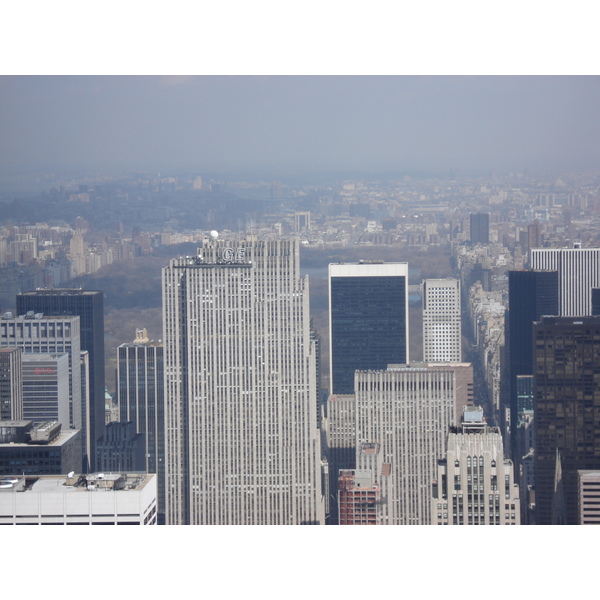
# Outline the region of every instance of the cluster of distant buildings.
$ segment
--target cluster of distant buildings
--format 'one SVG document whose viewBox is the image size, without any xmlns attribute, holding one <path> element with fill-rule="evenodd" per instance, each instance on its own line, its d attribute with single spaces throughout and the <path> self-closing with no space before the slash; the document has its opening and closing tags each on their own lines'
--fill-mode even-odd
<svg viewBox="0 0 600 600">
<path fill-rule="evenodd" d="M 33 212 L 39 214 L 36 223 L 7 222 L 0 230 L 0 300 L 23 289 L 59 287 L 75 276 L 92 273 L 109 264 L 147 254 L 159 246 L 187 242 L 199 243 L 206 231 L 218 226 L 222 232 L 252 233 L 263 239 L 276 239 L 281 236 L 300 235 L 304 243 L 312 247 L 363 246 L 393 246 L 425 251 L 430 246 L 460 246 L 470 241 L 500 247 L 518 263 L 532 247 L 571 245 L 575 238 L 587 247 L 600 244 L 600 190 L 594 180 L 584 179 L 542 181 L 515 175 L 482 181 L 400 179 L 391 181 L 344 181 L 329 185 L 290 187 L 277 182 L 209 182 L 198 176 L 186 178 L 169 177 L 91 182 L 57 186 L 43 196 Z M 53 206 L 61 207 L 60 218 L 48 216 Z M 472 214 L 481 213 L 474 221 Z"/>
<path fill-rule="evenodd" d="M 596 507 L 600 470 L 600 247 L 546 247 L 552 238 L 537 221 L 504 235 L 510 246 L 492 239 L 489 213 L 471 213 L 466 240 L 461 232 L 451 246 L 458 277 L 424 280 L 420 287 L 423 304 L 422 357 L 417 363 L 409 355 L 409 264 L 375 261 L 329 265 L 329 391 L 321 398 L 321 337 L 311 326 L 307 277 L 300 274 L 300 247 L 312 228 L 310 211 L 295 212 L 293 237 L 203 233 L 196 255 L 174 259 L 163 270 L 163 343 L 157 346 L 139 329 L 134 340 L 117 348 L 117 421 L 108 406 L 103 374 L 102 292 L 46 288 L 17 295 L 17 314 L 3 314 L 0 330 L 0 522 L 222 524 L 438 524 L 442 525 L 600 523 Z M 476 364 L 464 361 L 466 337 Z M 552 210 L 555 199 L 540 197 L 540 206 Z M 74 508 L 87 495 L 89 511 Z M 483 387 L 479 389 L 474 367 L 482 372 Z M 138 494 L 138 509 L 124 508 Z M 45 506 L 51 507 L 37 513 L 26 505 Z"/>
</svg>

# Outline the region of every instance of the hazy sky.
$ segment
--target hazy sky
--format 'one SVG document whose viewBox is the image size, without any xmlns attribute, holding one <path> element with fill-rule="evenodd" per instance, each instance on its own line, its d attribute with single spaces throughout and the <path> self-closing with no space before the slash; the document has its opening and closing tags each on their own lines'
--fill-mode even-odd
<svg viewBox="0 0 600 600">
<path fill-rule="evenodd" d="M 600 76 L 592 76 L 72 76 L 27 76 L 0 76 L 0 174 L 31 169 L 128 169 L 209 171 L 235 169 L 314 171 L 333 169 L 401 170 L 507 170 L 584 169 L 600 167 Z"/>
</svg>

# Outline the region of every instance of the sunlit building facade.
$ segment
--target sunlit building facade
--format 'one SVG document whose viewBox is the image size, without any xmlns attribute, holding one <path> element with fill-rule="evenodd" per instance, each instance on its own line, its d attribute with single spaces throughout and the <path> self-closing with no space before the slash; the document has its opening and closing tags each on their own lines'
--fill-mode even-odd
<svg viewBox="0 0 600 600">
<path fill-rule="evenodd" d="M 461 318 L 460 289 L 460 280 L 451 278 L 445 279 L 428 279 L 423 282 L 423 358 L 424 362 L 461 362 L 461 347 L 462 341 Z"/>
<path fill-rule="evenodd" d="M 382 525 L 423 525 L 431 523 L 431 491 L 439 458 L 445 454 L 447 437 L 451 426 L 455 425 L 455 371 L 451 369 L 405 366 L 391 366 L 385 371 L 357 371 L 356 376 L 356 470 L 370 470 L 373 475 L 373 485 L 379 485 L 381 497 L 378 517 Z"/>
<path fill-rule="evenodd" d="M 483 414 L 483 410 L 477 407 L 468 407 L 465 411 L 461 426 L 449 434 L 445 458 L 439 461 L 436 478 L 433 485 L 432 512 L 432 523 L 439 525 L 520 525 L 520 509 L 519 488 L 514 479 L 514 470 L 512 461 L 504 458 L 503 441 L 499 428 L 487 426 Z"/>
<path fill-rule="evenodd" d="M 175 259 L 163 271 L 164 354 L 165 368 L 165 488 L 166 524 L 324 524 L 324 504 L 321 489 L 321 447 L 317 421 L 315 343 L 310 336 L 308 278 L 300 276 L 298 240 L 259 241 L 251 237 L 241 241 L 224 241 L 213 238 L 205 241 L 197 256 Z"/>
<path fill-rule="evenodd" d="M 559 316 L 589 316 L 593 315 L 592 306 L 592 289 L 600 287 L 600 248 L 587 248 L 576 247 L 572 248 L 536 248 L 530 250 L 530 268 L 537 270 L 558 271 L 559 299 Z"/>
</svg>

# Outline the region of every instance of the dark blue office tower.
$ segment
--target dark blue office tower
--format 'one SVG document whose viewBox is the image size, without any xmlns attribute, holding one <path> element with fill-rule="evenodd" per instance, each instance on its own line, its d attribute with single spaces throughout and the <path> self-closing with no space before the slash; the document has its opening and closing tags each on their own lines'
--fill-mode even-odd
<svg viewBox="0 0 600 600">
<path fill-rule="evenodd" d="M 600 316 L 578 317 L 544 317 L 534 324 L 533 337 L 535 344 L 534 373 L 535 479 L 536 501 L 536 525 L 560 524 L 575 525 L 579 524 L 578 470 L 599 470 L 600 464 Z"/>
<path fill-rule="evenodd" d="M 489 244 L 489 213 L 477 213 L 470 215 L 470 241 L 474 244 Z"/>
<path fill-rule="evenodd" d="M 515 455 L 516 445 L 516 431 L 519 409 L 519 393 L 517 382 L 517 375 L 533 375 L 534 368 L 533 343 L 533 323 L 540 319 L 542 315 L 557 315 L 559 308 L 558 275 L 557 271 L 509 271 L 509 309 L 507 313 L 506 340 L 508 351 L 509 379 L 509 396 L 511 441 L 510 445 L 513 461 L 518 464 L 521 457 Z M 518 477 L 518 469 L 515 469 L 515 476 Z"/>
<path fill-rule="evenodd" d="M 365 262 L 359 263 L 329 265 L 330 337 L 330 394 L 354 394 L 354 374 L 356 370 L 386 369 L 389 364 L 408 364 L 408 263 Z"/>
</svg>

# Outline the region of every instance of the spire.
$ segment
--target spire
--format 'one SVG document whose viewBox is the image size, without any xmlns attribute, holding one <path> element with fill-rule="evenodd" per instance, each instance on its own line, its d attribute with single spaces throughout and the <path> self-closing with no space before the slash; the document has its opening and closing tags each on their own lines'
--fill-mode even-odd
<svg viewBox="0 0 600 600">
<path fill-rule="evenodd" d="M 551 523 L 554 525 L 562 525 L 566 524 L 566 516 L 562 470 L 561 457 L 557 447 L 556 450 L 554 488 L 551 510 Z"/>
</svg>

